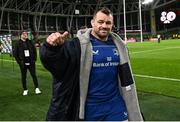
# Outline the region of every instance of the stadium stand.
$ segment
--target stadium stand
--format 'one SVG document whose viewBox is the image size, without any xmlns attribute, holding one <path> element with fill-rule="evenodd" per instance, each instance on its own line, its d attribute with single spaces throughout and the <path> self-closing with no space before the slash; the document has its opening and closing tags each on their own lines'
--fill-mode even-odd
<svg viewBox="0 0 180 122">
<path fill-rule="evenodd" d="M 91 1 L 85 0 L 60 0 L 62 1 L 56 0 L 1 0 L 0 5 L 0 34 L 11 34 L 13 38 L 18 36 L 20 31 L 25 30 L 32 32 L 34 39 L 39 41 L 42 38 L 46 37 L 49 33 L 57 31 L 62 32 L 66 30 L 72 33 L 72 35 L 76 34 L 78 30 L 81 26 L 91 27 L 89 21 L 92 17 L 92 13 L 99 7 L 105 6 L 109 8 L 113 11 L 114 15 L 114 19 L 116 28 L 118 29 L 118 33 L 123 37 L 124 28 L 123 11 L 123 0 L 89 0 Z M 170 37 L 174 38 L 173 34 L 179 34 L 180 30 L 179 28 L 180 26 L 180 5 L 178 4 L 178 0 L 157 0 L 152 3 L 147 5 L 141 5 L 142 13 L 142 23 L 143 39 L 147 41 L 148 37 L 155 36 L 160 32 L 166 38 Z M 139 0 L 126 0 L 126 30 L 140 30 L 139 13 Z M 164 11 L 168 12 L 173 11 L 176 15 L 176 19 L 172 23 L 168 24 L 164 24 L 160 21 L 161 13 Z M 138 41 L 140 37 L 138 32 L 131 32 L 128 34 L 128 38 L 133 38 Z M 173 30 L 177 33 L 172 33 Z M 163 33 L 169 33 L 168 35 Z M 172 18 L 172 16 L 169 17 Z"/>
</svg>

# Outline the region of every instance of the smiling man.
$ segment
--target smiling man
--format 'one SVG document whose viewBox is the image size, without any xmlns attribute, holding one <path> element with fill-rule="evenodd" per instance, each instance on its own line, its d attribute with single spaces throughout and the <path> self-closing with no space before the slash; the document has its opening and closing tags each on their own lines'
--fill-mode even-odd
<svg viewBox="0 0 180 122">
<path fill-rule="evenodd" d="M 124 44 L 119 36 L 115 33 L 111 32 L 113 24 L 113 15 L 111 11 L 107 8 L 102 8 L 96 11 L 91 22 L 92 28 L 87 29 L 86 31 L 79 35 L 71 41 L 65 41 L 65 39 L 68 35 L 68 31 L 61 34 L 57 32 L 49 35 L 46 41 L 42 47 L 40 51 L 41 56 L 41 60 L 43 64 L 51 73 L 53 77 L 53 95 L 47 116 L 47 120 L 69 120 L 114 121 L 141 121 L 142 117 L 140 113 L 135 84 L 134 83 L 130 68 L 127 50 Z"/>
</svg>

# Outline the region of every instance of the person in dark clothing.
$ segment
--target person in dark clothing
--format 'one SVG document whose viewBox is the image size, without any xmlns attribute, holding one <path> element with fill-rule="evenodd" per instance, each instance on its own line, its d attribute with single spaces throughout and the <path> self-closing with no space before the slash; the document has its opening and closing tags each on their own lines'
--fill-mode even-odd
<svg viewBox="0 0 180 122">
<path fill-rule="evenodd" d="M 28 69 L 33 79 L 34 86 L 35 88 L 35 92 L 36 94 L 40 94 L 41 92 L 38 87 L 38 82 L 36 74 L 35 64 L 37 56 L 36 48 L 35 47 L 32 41 L 28 39 L 27 40 L 27 35 L 25 31 L 24 30 L 21 34 L 21 39 L 17 41 L 14 47 L 14 56 L 16 60 L 16 61 L 19 65 L 21 73 L 21 78 L 23 89 L 24 90 L 23 93 L 24 96 L 28 94 L 27 84 L 26 77 L 27 73 L 27 69 Z"/>
<path fill-rule="evenodd" d="M 159 44 L 161 40 L 161 35 L 159 34 L 157 35 L 158 41 Z"/>
<path fill-rule="evenodd" d="M 130 64 L 126 47 L 121 38 L 117 34 L 112 32 L 113 20 L 113 15 L 111 11 L 107 8 L 102 8 L 96 11 L 91 22 L 92 28 L 90 28 L 83 30 L 77 34 L 77 38 L 73 38 L 72 41 L 65 41 L 65 39 L 68 35 L 68 32 L 61 33 L 57 32 L 50 34 L 42 46 L 40 50 L 40 56 L 42 63 L 47 70 L 53 75 L 52 91 L 53 89 L 51 103 L 47 115 L 46 120 L 51 121 L 64 120 L 75 120 L 98 121 L 143 121 L 142 116 L 140 112 L 136 90 L 135 84 L 133 78 L 131 71 Z"/>
</svg>

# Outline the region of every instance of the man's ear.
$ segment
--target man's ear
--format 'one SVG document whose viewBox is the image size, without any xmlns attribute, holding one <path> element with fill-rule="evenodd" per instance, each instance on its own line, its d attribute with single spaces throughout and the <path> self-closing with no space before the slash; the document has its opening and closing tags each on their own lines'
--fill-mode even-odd
<svg viewBox="0 0 180 122">
<path fill-rule="evenodd" d="M 94 25 L 94 20 L 92 18 L 91 23 L 92 28 Z"/>
</svg>

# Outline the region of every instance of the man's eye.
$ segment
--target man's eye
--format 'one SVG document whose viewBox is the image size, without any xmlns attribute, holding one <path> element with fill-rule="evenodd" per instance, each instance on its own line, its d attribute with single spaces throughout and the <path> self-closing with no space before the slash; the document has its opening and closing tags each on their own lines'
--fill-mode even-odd
<svg viewBox="0 0 180 122">
<path fill-rule="evenodd" d="M 98 23 L 103 24 L 104 22 L 103 21 L 99 21 Z"/>
<path fill-rule="evenodd" d="M 110 25 L 112 23 L 108 21 L 108 22 L 105 23 L 108 25 Z"/>
</svg>

